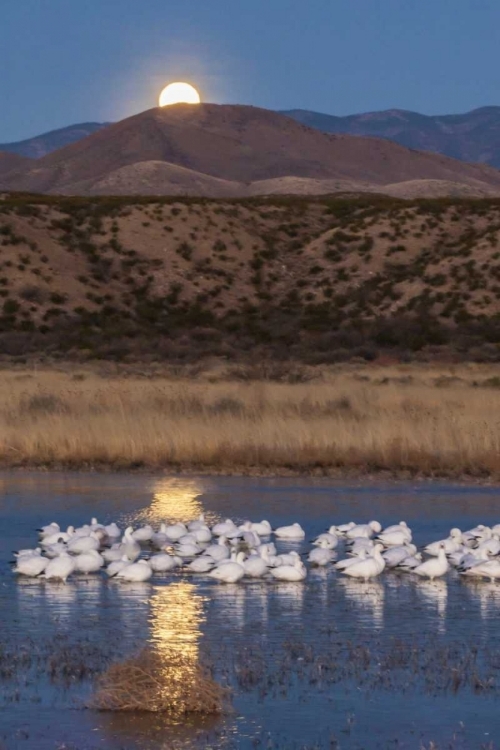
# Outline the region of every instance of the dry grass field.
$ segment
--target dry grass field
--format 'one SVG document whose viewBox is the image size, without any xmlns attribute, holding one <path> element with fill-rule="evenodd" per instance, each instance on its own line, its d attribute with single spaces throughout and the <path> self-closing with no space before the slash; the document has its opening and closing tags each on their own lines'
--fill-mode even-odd
<svg viewBox="0 0 500 750">
<path fill-rule="evenodd" d="M 182 471 L 242 473 L 365 474 L 385 471 L 395 476 L 443 476 L 499 479 L 500 475 L 500 378 L 494 366 L 463 365 L 452 368 L 403 365 L 389 367 L 351 366 L 303 369 L 295 383 L 246 379 L 253 374 L 230 366 L 201 370 L 197 374 L 160 370 L 146 374 L 137 371 L 59 370 L 5 370 L 0 372 L 0 458 L 4 466 L 61 466 L 74 468 L 155 469 Z"/>
</svg>

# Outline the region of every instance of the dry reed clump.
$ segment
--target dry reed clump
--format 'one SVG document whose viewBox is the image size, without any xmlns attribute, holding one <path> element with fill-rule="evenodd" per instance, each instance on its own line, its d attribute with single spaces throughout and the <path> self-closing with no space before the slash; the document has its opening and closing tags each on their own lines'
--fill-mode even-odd
<svg viewBox="0 0 500 750">
<path fill-rule="evenodd" d="M 136 656 L 120 663 L 114 664 L 99 677 L 94 695 L 88 704 L 89 708 L 102 711 L 136 711 L 160 713 L 176 720 L 191 714 L 204 715 L 217 715 L 223 713 L 228 701 L 228 690 L 219 685 L 200 664 L 195 664 L 188 658 L 177 653 L 165 658 L 147 647 Z"/>
<path fill-rule="evenodd" d="M 208 381 L 204 379 L 118 377 L 104 378 L 92 373 L 76 382 L 70 372 L 38 371 L 30 378 L 11 371 L 0 372 L 0 461 L 4 466 L 25 465 L 132 468 L 139 467 L 251 473 L 268 472 L 324 473 L 380 471 L 454 477 L 500 477 L 500 389 L 492 385 L 495 369 L 453 370 L 377 368 L 326 373 L 313 382 L 295 384 L 258 381 Z"/>
</svg>

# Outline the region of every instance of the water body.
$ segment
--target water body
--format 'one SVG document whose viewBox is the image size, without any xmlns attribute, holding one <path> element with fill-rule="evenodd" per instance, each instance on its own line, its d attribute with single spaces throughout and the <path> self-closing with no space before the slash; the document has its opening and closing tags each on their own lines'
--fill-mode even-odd
<svg viewBox="0 0 500 750">
<path fill-rule="evenodd" d="M 281 544 L 281 549 L 309 550 L 308 540 L 335 522 L 378 520 L 384 525 L 404 519 L 411 525 L 417 545 L 446 536 L 453 525 L 463 529 L 500 522 L 500 493 L 499 489 L 413 483 L 378 485 L 332 483 L 328 480 L 285 480 L 234 478 L 170 478 L 118 475 L 7 473 L 0 475 L 0 746 L 1 750 L 109 749 L 169 750 L 207 748 L 318 748 L 416 748 L 489 748 L 500 747 L 500 584 L 466 582 L 454 574 L 433 583 L 391 572 L 367 584 L 324 570 L 311 572 L 304 584 L 252 581 L 222 586 L 205 577 L 182 574 L 155 577 L 146 584 L 125 584 L 98 576 L 70 579 L 67 584 L 15 579 L 8 566 L 12 550 L 34 546 L 36 528 L 50 521 L 79 525 L 96 515 L 101 522 L 115 520 L 121 525 L 191 519 L 204 512 L 211 521 L 229 516 L 236 519 L 269 520 L 273 526 L 299 521 L 306 530 L 306 541 L 300 545 Z M 100 713 L 81 709 L 92 688 L 92 679 L 110 660 L 126 658 L 148 642 L 214 663 L 217 678 L 232 689 L 233 711 L 219 720 L 171 727 L 158 717 Z"/>
</svg>

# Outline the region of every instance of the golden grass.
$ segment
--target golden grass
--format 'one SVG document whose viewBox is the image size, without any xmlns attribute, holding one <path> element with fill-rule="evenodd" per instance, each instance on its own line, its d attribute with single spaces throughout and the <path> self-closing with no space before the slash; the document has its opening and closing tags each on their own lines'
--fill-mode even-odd
<svg viewBox="0 0 500 750">
<path fill-rule="evenodd" d="M 80 376 L 63 371 L 0 372 L 0 459 L 4 465 L 43 465 L 171 468 L 211 472 L 285 472 L 322 473 L 378 471 L 448 476 L 500 477 L 500 391 L 495 368 L 430 368 L 403 366 L 399 367 L 324 369 L 309 376 L 315 379 L 297 384 L 225 380 L 221 371 L 215 383 L 202 374 L 195 378 L 121 376 L 106 377 L 90 372 Z"/>
</svg>

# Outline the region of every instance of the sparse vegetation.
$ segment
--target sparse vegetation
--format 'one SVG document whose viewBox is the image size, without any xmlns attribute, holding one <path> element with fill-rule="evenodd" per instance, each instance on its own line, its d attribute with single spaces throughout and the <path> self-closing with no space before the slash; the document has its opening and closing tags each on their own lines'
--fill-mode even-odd
<svg viewBox="0 0 500 750">
<path fill-rule="evenodd" d="M 188 198 L 63 198 L 11 195 L 0 203 L 1 278 L 0 357 L 94 358 L 188 362 L 214 355 L 244 362 L 257 357 L 327 364 L 365 356 L 404 359 L 470 359 L 487 362 L 500 361 L 500 199 L 406 201 L 377 196 L 307 198 L 280 196 L 229 201 Z M 201 340 L 192 330 L 206 326 L 218 331 L 217 337 Z"/>
</svg>

